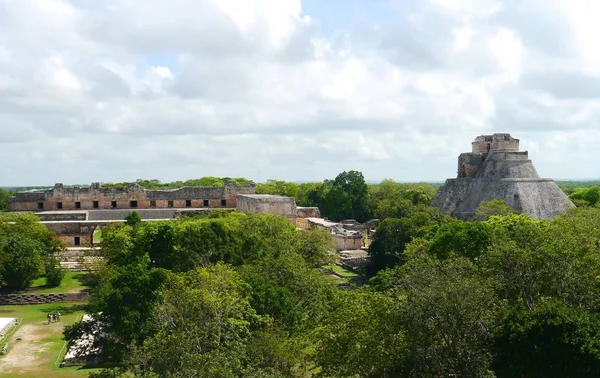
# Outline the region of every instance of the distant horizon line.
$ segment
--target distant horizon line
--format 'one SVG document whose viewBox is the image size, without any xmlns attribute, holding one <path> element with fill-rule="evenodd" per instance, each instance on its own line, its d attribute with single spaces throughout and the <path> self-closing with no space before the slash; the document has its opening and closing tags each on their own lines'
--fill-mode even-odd
<svg viewBox="0 0 600 378">
<path fill-rule="evenodd" d="M 365 180 L 365 183 L 370 184 L 378 184 L 385 180 L 390 179 L 399 184 L 414 184 L 418 183 L 437 184 L 443 184 L 447 179 L 439 180 L 426 180 L 404 181 L 400 181 L 389 178 L 385 178 L 380 180 Z M 52 188 L 56 184 L 51 184 L 49 185 L 20 185 L 0 186 L 0 188 L 8 190 L 10 189 L 29 188 Z M 560 179 L 552 179 L 556 182 L 600 182 L 600 178 L 576 178 L 566 179 L 562 178 Z M 325 180 L 300 180 L 296 181 L 278 180 L 276 181 L 283 181 L 297 184 L 316 183 L 320 183 Z M 137 180 L 136 181 L 106 182 L 107 184 L 122 183 L 126 182 L 131 183 L 135 183 Z M 87 186 L 90 184 L 63 184 L 67 186 Z M 248 179 L 256 184 L 265 184 L 268 182 L 266 181 L 259 182 Z M 176 180 L 174 181 L 161 181 L 161 183 L 169 183 L 184 180 Z"/>
</svg>

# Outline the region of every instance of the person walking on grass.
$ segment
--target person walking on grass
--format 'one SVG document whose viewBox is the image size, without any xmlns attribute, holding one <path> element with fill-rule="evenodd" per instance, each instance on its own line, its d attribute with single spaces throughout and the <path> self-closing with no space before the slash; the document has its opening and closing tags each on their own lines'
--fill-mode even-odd
<svg viewBox="0 0 600 378">
<path fill-rule="evenodd" d="M 47 315 L 47 321 L 49 325 L 51 321 L 51 315 L 49 312 Z"/>
<path fill-rule="evenodd" d="M 55 315 L 56 321 L 60 322 L 60 318 L 61 314 L 58 310 L 57 313 Z"/>
</svg>

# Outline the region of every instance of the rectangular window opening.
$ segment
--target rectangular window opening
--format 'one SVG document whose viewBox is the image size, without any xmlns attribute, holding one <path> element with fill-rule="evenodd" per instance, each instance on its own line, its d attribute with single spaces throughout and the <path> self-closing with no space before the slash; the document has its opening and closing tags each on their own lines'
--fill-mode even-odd
<svg viewBox="0 0 600 378">
<path fill-rule="evenodd" d="M 44 208 L 44 203 L 42 202 L 38 202 L 37 207 L 40 211 L 41 210 Z"/>
<path fill-rule="evenodd" d="M 192 205 L 192 201 L 190 200 L 186 200 L 186 207 L 191 207 Z"/>
<path fill-rule="evenodd" d="M 156 202 L 155 200 L 151 200 L 150 202 L 150 206 L 151 208 L 155 208 L 156 206 Z"/>
<path fill-rule="evenodd" d="M 81 202 L 77 201 L 79 202 L 75 202 L 75 207 L 76 209 L 80 209 L 81 207 Z"/>
<path fill-rule="evenodd" d="M 75 236 L 74 239 L 74 243 L 72 243 L 76 246 L 80 246 L 81 242 L 81 241 L 79 236 Z"/>
<path fill-rule="evenodd" d="M 99 207 L 99 201 L 93 201 L 93 207 L 94 209 L 98 209 Z"/>
<path fill-rule="evenodd" d="M 57 209 L 63 209 L 63 203 L 61 202 L 57 202 Z"/>
<path fill-rule="evenodd" d="M 133 208 L 137 208 L 138 206 L 138 202 L 136 200 L 132 200 L 131 202 L 130 200 L 130 207 Z"/>
<path fill-rule="evenodd" d="M 221 201 L 221 206 L 224 207 L 227 205 L 226 201 L 227 200 L 223 199 Z"/>
<path fill-rule="evenodd" d="M 111 201 L 111 208 L 117 208 L 117 201 Z"/>
<path fill-rule="evenodd" d="M 209 200 L 203 200 L 203 206 L 205 207 L 209 207 Z"/>
<path fill-rule="evenodd" d="M 172 201 L 168 201 L 168 207 L 171 207 L 169 208 L 173 207 L 173 201 L 171 200 Z"/>
</svg>

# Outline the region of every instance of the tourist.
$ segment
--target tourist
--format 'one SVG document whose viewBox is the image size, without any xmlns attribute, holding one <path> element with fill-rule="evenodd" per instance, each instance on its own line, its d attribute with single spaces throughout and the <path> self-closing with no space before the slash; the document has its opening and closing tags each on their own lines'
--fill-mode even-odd
<svg viewBox="0 0 600 378">
<path fill-rule="evenodd" d="M 60 316 L 61 316 L 60 312 L 57 312 L 55 315 L 56 321 L 60 322 Z"/>
</svg>

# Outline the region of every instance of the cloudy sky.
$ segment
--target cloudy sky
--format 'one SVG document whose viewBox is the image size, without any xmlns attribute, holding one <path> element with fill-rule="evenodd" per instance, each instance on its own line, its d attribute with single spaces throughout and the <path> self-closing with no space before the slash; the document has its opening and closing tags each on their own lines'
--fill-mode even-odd
<svg viewBox="0 0 600 378">
<path fill-rule="evenodd" d="M 111 0 L 0 0 L 0 186 L 119 181 L 152 178 L 168 181 L 206 176 L 242 176 L 257 180 L 321 180 L 351 169 L 362 171 L 367 180 L 438 181 L 455 176 L 457 155 L 468 150 L 475 135 L 509 131 L 528 150 L 541 176 L 562 179 L 600 178 L 600 51 L 597 40 L 600 33 L 600 2 L 596 0 Z"/>
</svg>

